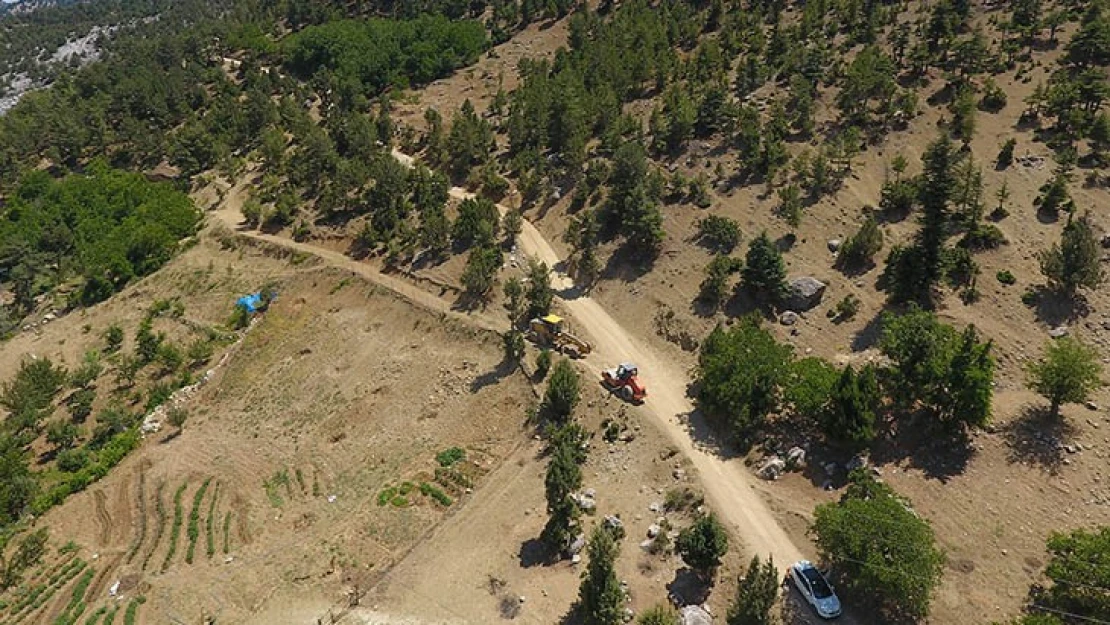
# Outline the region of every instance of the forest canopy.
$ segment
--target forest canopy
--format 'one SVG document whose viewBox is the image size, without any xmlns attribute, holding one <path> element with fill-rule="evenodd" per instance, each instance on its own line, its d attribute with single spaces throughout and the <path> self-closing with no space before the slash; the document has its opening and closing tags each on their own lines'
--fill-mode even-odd
<svg viewBox="0 0 1110 625">
<path fill-rule="evenodd" d="M 152 273 L 168 261 L 180 241 L 195 231 L 200 216 L 189 197 L 165 184 L 151 183 L 139 174 L 115 170 L 95 161 L 83 176 L 75 173 L 57 181 L 44 172 L 35 171 L 25 174 L 0 213 L 0 282 L 12 283 L 18 306 L 29 307 L 36 295 L 71 277 L 80 276 L 85 280 L 80 296 L 82 303 L 93 303 L 107 297 L 127 284 L 131 279 Z"/>
<path fill-rule="evenodd" d="M 374 95 L 388 86 L 405 87 L 410 83 L 425 83 L 447 75 L 455 68 L 473 63 L 488 44 L 485 28 L 480 22 L 472 20 L 452 21 L 441 15 L 435 16 L 425 15 L 413 20 L 401 21 L 381 19 L 336 21 L 306 28 L 288 39 L 285 46 L 288 66 L 303 77 L 315 76 L 365 96 Z"/>
</svg>

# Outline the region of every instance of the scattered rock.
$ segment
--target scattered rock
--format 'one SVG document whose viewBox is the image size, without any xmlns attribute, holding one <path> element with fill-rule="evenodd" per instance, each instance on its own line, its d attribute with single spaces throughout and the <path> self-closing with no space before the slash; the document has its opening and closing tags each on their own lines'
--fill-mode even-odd
<svg viewBox="0 0 1110 625">
<path fill-rule="evenodd" d="M 772 456 L 766 460 L 760 468 L 758 472 L 759 477 L 766 480 L 777 480 L 785 469 L 787 465 L 783 459 L 776 456 Z"/>
<path fill-rule="evenodd" d="M 805 465 L 806 457 L 806 451 L 800 447 L 793 447 L 787 452 L 786 459 L 786 465 L 790 470 L 794 470 L 800 468 Z"/>
<path fill-rule="evenodd" d="M 673 478 L 677 480 L 683 480 L 686 476 L 685 471 L 679 468 L 675 468 L 672 473 Z"/>
<path fill-rule="evenodd" d="M 567 551 L 570 555 L 575 556 L 580 553 L 585 546 L 586 542 L 585 535 L 580 533 L 571 543 L 567 549 Z"/>
<path fill-rule="evenodd" d="M 1093 401 L 1086 401 L 1085 406 L 1088 410 L 1097 411 L 1099 408 L 1097 404 Z"/>
<path fill-rule="evenodd" d="M 592 511 L 596 509 L 596 503 L 594 499 L 583 493 L 581 494 L 572 494 L 571 498 L 581 510 L 588 512 Z"/>
<path fill-rule="evenodd" d="M 577 564 L 581 562 L 581 555 L 579 554 L 574 554 L 571 558 L 572 565 L 573 564 Z"/>
<path fill-rule="evenodd" d="M 1051 338 L 1055 339 L 1064 337 L 1068 335 L 1069 329 L 1067 325 L 1061 325 L 1054 328 L 1050 329 L 1048 333 Z"/>
<path fill-rule="evenodd" d="M 596 490 L 593 488 L 587 488 L 581 493 L 586 497 L 588 497 L 592 499 L 596 498 Z"/>
<path fill-rule="evenodd" d="M 828 285 L 812 277 L 806 276 L 789 281 L 789 294 L 786 305 L 789 309 L 803 311 L 811 309 L 819 304 Z"/>
<path fill-rule="evenodd" d="M 663 511 L 664 505 L 660 502 L 652 502 L 648 507 L 651 512 L 659 513 Z"/>
<path fill-rule="evenodd" d="M 712 625 L 712 618 L 708 611 L 701 606 L 691 605 L 682 608 L 680 613 L 682 625 Z"/>
<path fill-rule="evenodd" d="M 1101 240 L 1101 244 L 1103 248 L 1110 249 L 1110 234 L 1104 234 Z"/>
<path fill-rule="evenodd" d="M 611 515 L 604 517 L 604 525 L 610 528 L 615 529 L 623 529 L 623 523 L 619 517 Z"/>
<path fill-rule="evenodd" d="M 660 533 L 661 529 L 660 525 L 653 524 L 648 527 L 647 532 L 647 536 L 653 539 Z"/>
<path fill-rule="evenodd" d="M 791 326 L 797 323 L 799 319 L 799 315 L 792 311 L 787 311 L 781 314 L 779 321 L 782 325 L 787 326 Z"/>
<path fill-rule="evenodd" d="M 629 608 L 625 608 L 624 612 L 623 617 L 624 622 L 631 622 L 634 617 L 634 611 Z"/>
<path fill-rule="evenodd" d="M 1078 445 L 1065 445 L 1064 448 L 1067 453 L 1072 454 L 1079 453 L 1080 449 Z"/>
<path fill-rule="evenodd" d="M 830 239 L 827 243 L 829 251 L 834 253 L 838 252 L 838 251 L 842 244 L 842 239 Z"/>
<path fill-rule="evenodd" d="M 869 466 L 869 460 L 866 456 L 860 455 L 856 455 L 847 463 L 846 468 L 849 472 L 859 468 L 865 468 Z"/>
<path fill-rule="evenodd" d="M 833 484 L 831 480 L 825 480 L 822 485 L 822 489 L 825 491 L 832 491 L 833 489 Z"/>
</svg>

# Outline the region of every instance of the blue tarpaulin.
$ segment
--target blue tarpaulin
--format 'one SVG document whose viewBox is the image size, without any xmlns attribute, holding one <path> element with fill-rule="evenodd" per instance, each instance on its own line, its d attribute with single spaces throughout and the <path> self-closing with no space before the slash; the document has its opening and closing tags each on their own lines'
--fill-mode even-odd
<svg viewBox="0 0 1110 625">
<path fill-rule="evenodd" d="M 244 308 L 249 313 L 254 313 L 262 308 L 262 300 L 261 293 L 259 292 L 240 297 L 237 301 L 237 306 Z"/>
</svg>

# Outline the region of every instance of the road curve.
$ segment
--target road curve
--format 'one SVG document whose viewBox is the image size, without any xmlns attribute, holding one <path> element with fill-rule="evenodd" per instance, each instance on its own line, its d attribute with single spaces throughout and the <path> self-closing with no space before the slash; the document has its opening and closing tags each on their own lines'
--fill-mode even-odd
<svg viewBox="0 0 1110 625">
<path fill-rule="evenodd" d="M 706 425 L 687 397 L 686 390 L 690 381 L 686 371 L 632 336 L 597 302 L 575 288 L 573 281 L 564 274 L 553 272 L 552 283 L 566 312 L 591 340 L 593 351 L 585 360 L 587 368 L 597 377 L 602 369 L 628 360 L 637 364 L 650 395 L 639 411 L 653 417 L 675 446 L 689 459 L 699 476 L 712 507 L 722 521 L 732 526 L 735 535 L 741 538 L 750 552 L 773 557 L 777 565 L 784 570 L 789 564 L 803 558 L 802 553 L 778 523 L 762 498 L 752 487 L 752 476 L 739 461 L 728 461 L 691 438 L 691 429 L 706 431 Z M 520 251 L 553 267 L 560 266 L 561 258 L 530 221 L 524 220 L 518 242 Z M 461 199 L 475 197 L 471 192 L 455 187 L 450 190 L 451 196 Z M 395 150 L 394 157 L 410 167 L 414 159 Z M 503 214 L 507 209 L 503 206 L 497 206 Z"/>
</svg>

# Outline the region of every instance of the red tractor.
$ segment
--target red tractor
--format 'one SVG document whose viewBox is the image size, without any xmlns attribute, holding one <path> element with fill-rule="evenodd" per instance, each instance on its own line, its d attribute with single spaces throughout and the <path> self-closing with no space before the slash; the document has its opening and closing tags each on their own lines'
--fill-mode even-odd
<svg viewBox="0 0 1110 625">
<path fill-rule="evenodd" d="M 632 403 L 642 404 L 647 395 L 647 390 L 638 379 L 638 368 L 632 363 L 621 363 L 617 368 L 602 370 L 602 383 L 609 391 L 618 395 L 623 399 Z"/>
</svg>

